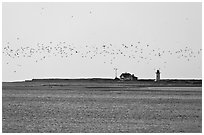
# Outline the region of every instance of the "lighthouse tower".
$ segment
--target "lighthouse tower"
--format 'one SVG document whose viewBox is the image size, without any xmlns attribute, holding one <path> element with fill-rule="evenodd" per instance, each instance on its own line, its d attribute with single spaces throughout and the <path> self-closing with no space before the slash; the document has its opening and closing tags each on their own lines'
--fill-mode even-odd
<svg viewBox="0 0 204 135">
<path fill-rule="evenodd" d="M 156 81 L 155 79 L 156 82 L 160 81 L 160 71 L 158 69 L 156 72 Z"/>
</svg>

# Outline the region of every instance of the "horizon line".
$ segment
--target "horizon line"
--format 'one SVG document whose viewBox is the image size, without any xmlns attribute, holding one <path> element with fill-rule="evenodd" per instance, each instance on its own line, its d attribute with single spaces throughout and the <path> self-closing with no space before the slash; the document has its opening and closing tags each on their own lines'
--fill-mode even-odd
<svg viewBox="0 0 204 135">
<path fill-rule="evenodd" d="M 90 80 L 94 79 L 109 80 L 115 80 L 115 78 L 111 78 L 99 77 L 88 77 L 86 78 L 36 78 L 28 79 L 20 80 L 4 81 L 2 79 L 2 83 L 7 82 L 23 82 L 37 80 Z M 202 78 L 161 78 L 163 79 L 159 79 L 162 80 L 202 80 Z M 140 78 L 139 80 L 139 78 L 135 81 L 140 80 L 155 80 L 155 78 Z"/>
</svg>

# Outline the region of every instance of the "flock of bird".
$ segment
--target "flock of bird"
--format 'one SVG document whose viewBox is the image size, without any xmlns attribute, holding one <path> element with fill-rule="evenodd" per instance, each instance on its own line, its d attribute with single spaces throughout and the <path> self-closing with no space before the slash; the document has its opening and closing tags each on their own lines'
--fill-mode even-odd
<svg viewBox="0 0 204 135">
<path fill-rule="evenodd" d="M 45 43 L 37 43 L 34 47 L 28 46 L 21 46 L 18 48 L 12 48 L 14 45 L 9 42 L 6 43 L 3 48 L 3 52 L 4 56 L 8 57 L 10 61 L 4 61 L 8 64 L 12 63 L 12 59 L 19 59 L 24 58 L 32 60 L 36 63 L 38 63 L 51 57 L 59 57 L 63 59 L 68 59 L 71 57 L 78 56 L 84 59 L 91 59 L 89 60 L 97 59 L 97 57 L 104 57 L 102 62 L 105 64 L 110 64 L 115 66 L 117 60 L 119 60 L 123 57 L 133 60 L 133 62 L 142 63 L 146 62 L 148 64 L 152 62 L 156 59 L 160 59 L 162 62 L 162 64 L 167 64 L 168 60 L 167 57 L 175 57 L 171 59 L 180 59 L 184 60 L 188 62 L 200 56 L 202 49 L 194 50 L 187 46 L 183 48 L 176 50 L 167 50 L 160 48 L 155 48 L 148 44 L 143 43 L 139 41 L 133 44 L 113 44 L 109 43 L 98 45 L 87 45 L 89 44 L 81 45 L 74 45 L 64 41 L 60 42 L 53 42 L 52 41 Z M 45 10 L 45 8 L 41 8 L 41 15 Z M 16 64 L 16 66 L 21 67 L 21 64 Z M 92 11 L 89 11 L 89 14 L 92 14 Z M 20 38 L 18 37 L 15 39 L 20 40 Z M 73 14 L 70 18 L 74 18 Z"/>
<path fill-rule="evenodd" d="M 116 60 L 122 58 L 120 57 L 124 57 L 130 59 L 131 59 L 138 63 L 146 62 L 147 64 L 150 63 L 156 59 L 158 59 L 162 60 L 163 64 L 167 64 L 169 60 L 165 59 L 166 55 L 173 57 L 187 61 L 187 62 L 194 59 L 200 55 L 202 50 L 203 49 L 195 50 L 194 50 L 189 47 L 182 48 L 177 50 L 166 50 L 159 48 L 156 49 L 151 47 L 151 45 L 142 43 L 139 40 L 137 43 L 131 44 L 111 44 L 111 43 L 99 45 L 83 45 L 79 46 L 67 43 L 68 42 L 59 42 L 55 43 L 51 41 L 47 43 L 37 43 L 37 45 L 33 47 L 28 47 L 30 46 L 16 48 L 16 49 L 12 48 L 12 46 L 8 41 L 3 48 L 3 54 L 7 57 L 14 59 L 26 58 L 27 59 L 34 60 L 35 63 L 45 60 L 51 57 L 59 57 L 63 59 L 68 59 L 71 57 L 78 56 L 84 59 L 88 59 L 92 60 L 98 57 L 104 57 L 103 62 L 109 64 L 114 65 Z M 17 66 L 21 66 L 23 65 L 17 64 Z M 6 62 L 7 65 L 10 62 Z M 19 40 L 19 38 L 16 39 Z"/>
</svg>

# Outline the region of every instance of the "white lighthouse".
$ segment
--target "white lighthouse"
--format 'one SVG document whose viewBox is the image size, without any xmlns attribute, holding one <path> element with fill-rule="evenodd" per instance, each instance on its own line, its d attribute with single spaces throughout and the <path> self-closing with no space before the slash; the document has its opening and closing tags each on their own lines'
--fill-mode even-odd
<svg viewBox="0 0 204 135">
<path fill-rule="evenodd" d="M 160 71 L 158 69 L 156 72 L 156 81 L 155 79 L 156 82 L 160 81 Z"/>
</svg>

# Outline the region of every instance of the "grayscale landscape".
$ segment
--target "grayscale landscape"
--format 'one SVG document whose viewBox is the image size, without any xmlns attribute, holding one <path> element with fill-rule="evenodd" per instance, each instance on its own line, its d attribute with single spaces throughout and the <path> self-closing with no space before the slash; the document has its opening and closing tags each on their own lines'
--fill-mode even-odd
<svg viewBox="0 0 204 135">
<path fill-rule="evenodd" d="M 202 133 L 202 2 L 2 2 L 2 133 L 8 133 Z"/>
</svg>

